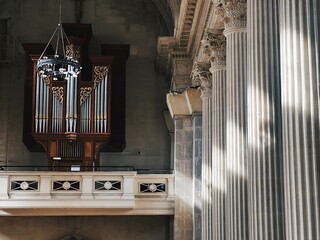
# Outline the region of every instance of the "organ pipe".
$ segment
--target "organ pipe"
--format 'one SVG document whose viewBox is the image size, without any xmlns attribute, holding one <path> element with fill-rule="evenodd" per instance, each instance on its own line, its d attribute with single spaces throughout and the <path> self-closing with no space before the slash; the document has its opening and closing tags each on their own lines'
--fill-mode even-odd
<svg viewBox="0 0 320 240">
<path fill-rule="evenodd" d="M 78 78 L 71 76 L 66 81 L 66 94 L 65 98 L 66 102 L 65 107 L 65 119 L 63 119 L 63 105 L 59 98 L 58 93 L 52 93 L 51 120 L 51 132 L 56 133 L 62 132 L 62 121 L 65 120 L 66 124 L 65 132 L 77 132 L 77 117 L 78 113 L 77 108 L 78 100 Z M 49 120 L 49 104 L 50 90 L 49 85 L 50 85 L 47 79 L 43 79 L 37 76 L 36 85 L 35 117 L 34 124 L 35 122 L 35 132 L 42 133 L 48 132 Z M 94 129 L 92 129 L 94 133 L 103 133 L 107 131 L 107 110 L 108 74 L 106 73 L 100 80 L 95 83 L 96 85 L 94 91 L 94 110 L 93 114 L 94 118 Z M 91 108 L 92 104 L 91 88 L 87 87 L 85 94 L 85 99 L 80 105 L 80 121 L 79 132 L 86 133 L 91 133 L 90 125 L 92 112 Z M 60 91 L 57 87 L 53 87 L 51 91 Z"/>
<path fill-rule="evenodd" d="M 38 97 L 40 96 L 40 87 L 39 78 L 40 78 L 37 74 L 36 77 L 37 75 L 36 82 L 36 94 L 35 111 L 35 132 L 38 132 L 39 120 L 39 101 Z"/>
<path fill-rule="evenodd" d="M 49 119 L 48 120 L 49 106 L 49 88 L 47 84 L 47 79 L 43 79 L 38 76 L 37 75 L 36 82 L 36 90 L 35 111 L 35 132 L 44 133 L 48 131 Z"/>
</svg>

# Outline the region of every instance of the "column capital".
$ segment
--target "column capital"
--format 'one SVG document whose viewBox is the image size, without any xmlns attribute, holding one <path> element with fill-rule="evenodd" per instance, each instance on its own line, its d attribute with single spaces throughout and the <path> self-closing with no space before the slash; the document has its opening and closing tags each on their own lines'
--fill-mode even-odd
<svg viewBox="0 0 320 240">
<path fill-rule="evenodd" d="M 207 29 L 205 35 L 204 39 L 201 42 L 202 45 L 204 50 L 204 54 L 208 56 L 211 63 L 211 64 L 210 72 L 214 72 L 215 68 L 221 69 L 224 65 L 225 68 L 226 62 L 226 38 L 222 33 L 221 31 L 216 31 L 211 29 Z"/>
<path fill-rule="evenodd" d="M 194 66 L 194 68 L 191 74 L 194 87 L 195 86 L 199 86 L 199 88 L 201 91 L 201 98 L 211 97 L 212 87 L 212 79 L 210 71 L 209 72 L 210 64 L 208 63 L 201 62 L 196 62 Z"/>
<path fill-rule="evenodd" d="M 247 4 L 246 0 L 213 0 L 215 14 L 220 15 L 224 17 L 225 26 L 225 30 L 228 34 L 228 30 L 244 29 L 246 28 L 247 12 Z"/>
</svg>

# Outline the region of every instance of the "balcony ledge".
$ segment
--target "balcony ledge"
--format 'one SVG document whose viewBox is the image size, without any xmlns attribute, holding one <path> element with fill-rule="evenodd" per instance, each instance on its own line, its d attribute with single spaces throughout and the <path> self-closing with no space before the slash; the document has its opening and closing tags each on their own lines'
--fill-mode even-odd
<svg viewBox="0 0 320 240">
<path fill-rule="evenodd" d="M 58 216 L 81 215 L 174 215 L 174 174 L 138 174 L 135 172 L 35 172 L 0 172 L 0 216 Z"/>
</svg>

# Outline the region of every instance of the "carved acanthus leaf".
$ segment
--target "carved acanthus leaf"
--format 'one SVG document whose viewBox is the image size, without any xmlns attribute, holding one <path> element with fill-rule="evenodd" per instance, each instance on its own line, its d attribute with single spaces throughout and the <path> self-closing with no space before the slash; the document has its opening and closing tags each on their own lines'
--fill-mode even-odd
<svg viewBox="0 0 320 240">
<path fill-rule="evenodd" d="M 210 61 L 212 66 L 219 65 L 226 65 L 226 37 L 222 34 L 218 33 L 220 34 L 211 33 L 207 31 L 205 38 L 201 41 L 204 51 L 204 55 L 205 53 L 208 57 Z"/>
<path fill-rule="evenodd" d="M 242 27 L 246 27 L 246 23 L 247 15 L 246 16 L 247 8 L 247 3 L 245 2 L 228 2 L 225 6 L 225 18 L 226 28 Z"/>
<path fill-rule="evenodd" d="M 209 70 L 210 66 L 210 64 L 206 63 L 196 63 L 191 75 L 192 75 L 193 82 L 194 86 L 199 86 L 200 91 L 201 89 L 202 96 L 207 96 L 211 95 L 212 81 L 211 74 Z"/>
<path fill-rule="evenodd" d="M 225 23 L 225 29 L 236 28 L 241 28 L 246 27 L 246 23 L 247 15 L 246 16 L 247 9 L 247 5 L 246 1 L 236 0 L 213 0 L 214 10 L 214 14 L 222 16 Z"/>
</svg>

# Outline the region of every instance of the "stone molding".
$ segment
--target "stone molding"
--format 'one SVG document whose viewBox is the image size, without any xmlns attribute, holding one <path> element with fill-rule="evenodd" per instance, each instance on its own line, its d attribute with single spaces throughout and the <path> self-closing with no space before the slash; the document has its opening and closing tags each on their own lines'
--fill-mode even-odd
<svg viewBox="0 0 320 240">
<path fill-rule="evenodd" d="M 202 104 L 199 91 L 196 89 L 188 88 L 190 89 L 186 89 L 183 93 L 168 93 L 166 97 L 167 105 L 172 118 L 176 118 L 178 116 L 190 116 L 195 113 L 200 112 L 202 112 Z"/>
<path fill-rule="evenodd" d="M 209 70 L 210 66 L 210 64 L 206 63 L 195 63 L 194 69 L 193 70 L 191 74 L 193 83 L 195 86 L 199 86 L 199 88 L 201 91 L 201 98 L 211 97 L 212 89 L 212 79 L 211 74 Z"/>
<path fill-rule="evenodd" d="M 197 1 L 193 0 L 181 0 L 179 20 L 178 23 L 176 36 L 179 47 L 186 50 L 189 44 L 190 40 L 190 36 L 192 25 L 194 21 L 195 9 L 196 9 Z"/>
</svg>

